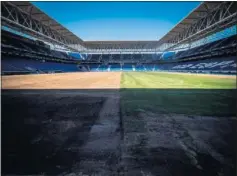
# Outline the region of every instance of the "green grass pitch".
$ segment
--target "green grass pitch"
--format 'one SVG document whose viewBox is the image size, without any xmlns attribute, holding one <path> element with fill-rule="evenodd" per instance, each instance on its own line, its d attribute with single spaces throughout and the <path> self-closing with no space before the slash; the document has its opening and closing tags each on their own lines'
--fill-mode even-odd
<svg viewBox="0 0 237 176">
<path fill-rule="evenodd" d="M 212 75 L 208 76 L 193 74 L 177 74 L 165 73 L 143 72 L 126 72 L 122 74 L 121 83 L 121 107 L 123 115 L 135 115 L 141 111 L 145 112 L 174 113 L 190 115 L 226 116 L 236 116 L 236 92 L 235 94 L 236 86 L 236 80 L 235 76 L 231 77 L 217 77 Z"/>
<path fill-rule="evenodd" d="M 177 74 L 173 73 L 157 72 L 125 72 L 122 74 L 121 83 L 121 88 L 184 88 L 189 89 L 194 88 L 198 89 L 202 88 L 207 89 L 231 89 L 236 88 L 236 76 L 218 77 L 212 75 L 202 76 L 204 75 L 192 74 Z"/>
</svg>

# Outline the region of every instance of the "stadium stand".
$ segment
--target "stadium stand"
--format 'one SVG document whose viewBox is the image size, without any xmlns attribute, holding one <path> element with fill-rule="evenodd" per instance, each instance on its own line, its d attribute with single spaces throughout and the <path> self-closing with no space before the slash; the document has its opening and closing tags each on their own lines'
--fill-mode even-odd
<svg viewBox="0 0 237 176">
<path fill-rule="evenodd" d="M 206 73 L 224 73 L 229 74 L 236 73 L 236 57 L 232 56 L 234 57 L 230 57 L 212 58 L 211 59 L 209 58 L 204 60 L 188 61 L 179 63 L 169 64 L 165 65 L 165 67 L 158 67 L 158 69 L 163 70 L 173 71 L 186 72 Z"/>
<path fill-rule="evenodd" d="M 111 64 L 113 65 L 109 65 L 109 71 L 121 71 L 122 69 L 121 65 L 119 64 Z"/>
<path fill-rule="evenodd" d="M 99 69 L 100 65 L 98 64 L 91 64 L 89 65 L 88 66 L 88 71 L 99 71 Z"/>
<path fill-rule="evenodd" d="M 164 52 L 162 56 L 160 57 L 165 60 L 168 59 L 173 59 L 171 58 L 175 57 L 175 52 L 173 51 L 167 51 L 169 52 Z"/>
<path fill-rule="evenodd" d="M 98 67 L 97 71 L 160 71 L 173 71 L 184 72 L 207 73 L 230 74 L 236 74 L 236 61 L 234 56 L 236 55 L 236 35 L 231 36 L 225 37 L 211 42 L 188 49 L 184 50 L 176 51 L 168 51 L 163 53 L 153 54 L 111 54 L 111 57 L 107 56 L 102 58 L 101 61 L 106 63 L 110 63 L 108 69 Z M 98 55 L 94 55 L 95 61 L 98 60 Z M 120 64 L 124 64 L 125 64 L 121 67 Z M 106 58 L 106 60 L 103 59 Z"/>
<path fill-rule="evenodd" d="M 5 51 L 22 51 L 33 54 L 37 56 L 46 56 L 46 57 L 62 59 L 69 60 L 74 60 L 78 59 L 78 53 L 70 53 L 70 51 L 68 56 L 67 52 L 66 52 L 50 49 L 50 46 L 41 41 L 39 41 L 27 38 L 10 32 L 3 30 L 1 30 L 2 34 L 2 50 Z"/>
<path fill-rule="evenodd" d="M 81 54 L 80 53 L 72 52 L 68 52 L 68 56 L 72 59 L 83 59 L 85 57 L 87 56 L 81 56 Z"/>
<path fill-rule="evenodd" d="M 168 71 L 187 72 L 204 73 L 208 73 L 229 74 L 235 74 L 236 72 L 236 60 L 235 56 L 230 56 L 232 57 L 217 57 L 195 60 L 189 60 L 170 63 L 150 64 L 145 63 L 134 65 L 136 64 L 125 64 L 121 66 L 120 64 L 111 64 L 107 66 L 106 65 L 92 64 L 89 65 L 90 69 L 90 71 Z"/>
<path fill-rule="evenodd" d="M 88 59 L 88 61 L 93 62 L 98 62 L 99 60 L 100 54 L 94 54 L 90 55 L 90 57 Z"/>
<path fill-rule="evenodd" d="M 159 42 L 169 42 L 169 38 L 171 38 L 178 32 L 172 30 L 166 34 L 163 38 L 158 41 L 97 41 L 85 42 L 71 33 L 71 39 L 76 39 L 84 48 L 84 52 L 81 53 L 61 47 L 57 47 L 48 41 L 44 41 L 40 36 L 31 35 L 25 30 L 26 34 L 14 30 L 8 27 L 2 27 L 1 34 L 2 73 L 6 74 L 11 72 L 16 73 L 31 72 L 38 73 L 54 71 L 68 72 L 71 71 L 143 71 L 168 71 L 191 72 L 222 73 L 232 74 L 236 73 L 236 59 L 235 61 L 237 43 L 236 36 L 237 32 L 236 25 L 233 25 L 231 20 L 230 24 L 221 28 L 217 28 L 209 34 L 202 37 L 197 37 L 183 44 L 175 44 L 170 47 L 161 49 L 157 52 L 154 50 Z M 203 3 L 194 11 L 199 14 L 198 10 L 203 11 L 203 7 L 207 3 Z M 223 9 L 233 5 L 233 3 L 223 3 Z M 4 5 L 3 17 L 9 13 Z M 68 30 L 58 24 L 56 26 L 62 30 L 68 32 Z M 131 51 L 127 52 L 127 50 L 134 50 L 135 48 L 136 52 Z M 194 12 L 192 12 L 190 18 L 191 19 Z M 144 49 L 150 52 L 143 52 Z M 90 52 L 93 48 L 95 52 Z M 233 7 L 231 11 L 235 12 Z M 176 30 L 180 30 L 175 27 Z"/>
<path fill-rule="evenodd" d="M 179 52 L 175 55 L 175 59 L 182 59 L 186 57 L 196 56 L 199 55 L 211 52 L 218 52 L 218 51 L 222 52 L 229 49 L 235 49 L 236 47 L 237 42 L 236 41 L 236 36 L 232 36 L 230 37 L 213 42 L 196 47 L 188 50 Z"/>
<path fill-rule="evenodd" d="M 19 74 L 20 73 L 24 74 L 29 73 L 43 73 L 62 72 L 72 72 L 81 71 L 77 66 L 76 64 L 64 63 L 58 63 L 50 61 L 41 60 L 24 58 L 16 57 L 7 57 L 3 59 L 2 60 L 2 73 L 5 74 L 13 74 L 15 73 Z"/>
<path fill-rule="evenodd" d="M 135 65 L 129 64 L 125 64 L 122 66 L 122 70 L 125 71 L 135 71 L 134 66 Z"/>
<path fill-rule="evenodd" d="M 2 62 L 2 73 L 7 74 L 10 72 L 19 74 L 20 73 L 36 73 L 59 72 L 65 72 L 82 71 L 75 63 L 62 63 L 52 62 L 56 57 L 56 61 L 65 61 L 82 60 L 81 65 L 84 66 L 84 71 L 172 71 L 185 72 L 208 73 L 214 73 L 235 74 L 236 64 L 235 57 L 237 41 L 236 43 L 236 35 L 235 35 L 185 50 L 175 52 L 171 51 L 157 54 L 92 54 L 85 56 L 83 60 L 79 53 L 68 52 L 68 53 L 61 51 L 53 50 L 46 44 L 40 41 L 36 41 L 2 30 L 2 46 L 1 51 L 3 56 L 7 55 L 7 58 L 3 57 Z M 83 61 L 85 60 L 88 65 L 83 64 Z"/>
<path fill-rule="evenodd" d="M 77 59 L 75 55 L 68 55 L 66 52 L 49 49 L 51 47 L 43 42 L 27 38 L 13 33 L 5 30 L 1 30 L 2 34 L 2 43 L 1 47 L 2 61 L 2 71 L 1 69 L 2 74 L 17 74 L 38 73 L 61 72 L 65 72 L 82 71 L 77 66 L 77 65 L 74 61 Z M 68 63 L 69 60 L 72 63 Z"/>
</svg>

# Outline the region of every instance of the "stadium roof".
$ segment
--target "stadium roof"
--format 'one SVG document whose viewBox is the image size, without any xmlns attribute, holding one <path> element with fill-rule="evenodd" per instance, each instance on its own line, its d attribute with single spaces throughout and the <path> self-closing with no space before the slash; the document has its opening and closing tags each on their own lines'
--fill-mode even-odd
<svg viewBox="0 0 237 176">
<path fill-rule="evenodd" d="M 41 11 L 41 10 L 31 3 L 27 1 L 15 1 L 13 2 L 9 2 L 11 3 L 22 10 L 22 11 L 27 13 L 33 18 L 39 21 L 43 24 L 50 27 L 53 30 L 60 32 L 61 35 L 70 40 L 74 41 L 83 42 L 83 40 L 74 34 L 69 30 L 66 28 L 61 24 L 56 21 L 56 20 L 49 16 L 45 13 Z"/>
<path fill-rule="evenodd" d="M 158 40 L 157 41 L 153 40 L 155 41 L 86 41 L 84 42 L 86 47 L 88 47 L 90 49 L 145 49 L 145 48 L 149 49 L 153 49 L 155 48 L 155 44 L 157 44 Z"/>
<path fill-rule="evenodd" d="M 185 41 L 191 36 L 193 40 L 199 39 L 205 35 L 215 32 L 222 27 L 226 27 L 227 25 L 232 24 L 236 22 L 235 18 L 237 13 L 237 2 L 204 2 L 202 3 L 184 18 L 165 35 L 160 40 L 148 41 L 84 41 L 76 35 L 63 26 L 54 19 L 50 17 L 35 6 L 29 2 L 13 1 L 15 2 L 6 2 L 22 10 L 22 12 L 27 13 L 31 17 L 46 26 L 60 34 L 60 38 L 64 37 L 68 41 L 72 41 L 71 45 L 80 44 L 84 46 L 89 49 L 128 49 L 126 48 L 135 49 L 153 49 L 157 48 L 163 44 L 168 43 L 177 43 Z M 199 22 L 200 22 L 203 27 L 199 27 Z M 202 24 L 211 22 L 205 26 Z M 178 38 L 178 40 L 174 41 L 173 38 Z M 211 30 L 208 29 L 208 33 L 206 30 L 207 28 L 211 28 Z M 196 38 L 192 37 L 194 33 Z M 195 27 L 194 31 L 191 27 Z M 200 35 L 201 31 L 204 35 Z M 210 17 L 211 21 L 208 21 Z M 228 18 L 228 24 L 226 21 Z"/>
<path fill-rule="evenodd" d="M 137 46 L 143 49 L 153 49 L 157 48 L 163 44 L 167 43 L 171 43 L 175 38 L 180 38 L 174 42 L 183 41 L 190 37 L 193 40 L 197 40 L 217 31 L 221 29 L 221 27 L 227 27 L 231 25 L 235 24 L 236 20 L 235 19 L 237 11 L 237 2 L 213 2 L 203 2 L 186 16 L 165 35 L 159 40 L 149 41 L 110 41 L 96 41 L 84 42 L 88 46 L 94 48 L 99 47 L 104 49 L 104 47 L 113 47 L 117 48 L 117 46 L 124 48 L 130 44 L 134 48 Z M 219 17 L 226 19 L 232 16 L 233 19 L 228 21 L 231 23 L 229 23 Z M 212 25 L 214 26 L 208 30 L 204 30 Z M 222 22 L 222 25 L 217 25 L 217 22 Z M 195 26 L 194 30 L 190 28 Z M 211 23 L 208 27 L 207 23 Z M 184 36 L 186 33 L 186 38 Z M 192 32 L 196 30 L 196 32 Z M 195 35 L 192 34 L 199 34 Z M 206 27 L 205 25 L 206 22 Z M 120 45 L 125 45 L 123 46 Z"/>
<path fill-rule="evenodd" d="M 191 25 L 195 23 L 195 22 L 201 18 L 202 18 L 207 15 L 210 11 L 218 7 L 222 2 L 218 2 L 214 1 L 213 2 L 209 1 L 211 2 L 203 2 L 197 7 L 192 11 L 177 24 L 164 36 L 158 41 L 161 42 L 166 42 L 179 33 L 184 31 L 186 29 Z"/>
<path fill-rule="evenodd" d="M 159 40 L 159 45 L 165 43 L 176 43 L 187 42 L 188 40 L 189 39 L 194 41 L 203 38 L 216 32 L 221 29 L 229 27 L 236 24 L 237 8 L 237 2 L 210 1 L 208 2 L 203 2 L 196 8 L 192 11 L 176 25 L 165 35 Z"/>
</svg>

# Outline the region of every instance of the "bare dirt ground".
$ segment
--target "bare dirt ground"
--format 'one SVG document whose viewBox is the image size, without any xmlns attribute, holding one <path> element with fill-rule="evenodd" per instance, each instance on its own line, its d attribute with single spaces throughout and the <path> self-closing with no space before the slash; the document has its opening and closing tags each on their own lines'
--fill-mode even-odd
<svg viewBox="0 0 237 176">
<path fill-rule="evenodd" d="M 72 90 L 2 90 L 2 174 L 5 175 L 69 175 L 118 175 L 119 170 L 121 134 L 120 125 L 119 107 L 120 99 L 118 95 L 118 90 L 112 89 L 101 90 L 97 89 L 91 90 L 82 89 Z"/>
<path fill-rule="evenodd" d="M 117 72 L 114 73 L 93 72 L 89 73 L 70 73 L 30 75 L 2 76 L 2 113 L 2 139 L 3 162 L 2 173 L 6 175 L 81 175 L 118 175 L 119 170 L 121 135 L 120 124 L 120 98 L 119 93 L 121 73 Z"/>
<path fill-rule="evenodd" d="M 229 176 L 234 175 L 236 166 L 235 137 L 235 132 L 236 118 L 230 118 L 226 117 L 220 118 L 213 117 L 191 116 L 175 114 L 153 113 L 143 110 L 135 116 L 123 116 L 124 132 L 124 144 L 122 148 L 121 162 L 126 176 L 134 175 L 139 176 L 154 176 L 158 175 L 165 176 L 190 176 Z"/>
<path fill-rule="evenodd" d="M 2 76 L 2 88 L 5 89 L 108 89 L 106 88 L 112 89 L 116 89 L 120 88 L 120 84 L 121 72 L 82 72 L 78 73 L 64 73 L 50 74 L 28 75 L 18 75 L 6 76 Z"/>
<path fill-rule="evenodd" d="M 119 89 L 121 73 L 101 73 L 96 72 L 92 73 L 69 73 L 46 75 L 6 76 L 2 77 L 3 81 L 2 100 L 2 175 L 47 175 L 70 176 L 176 176 L 233 176 L 236 163 L 236 152 L 235 133 L 236 117 L 217 117 L 193 115 L 192 116 L 172 113 L 167 112 L 158 107 L 159 113 L 151 112 L 148 107 L 136 109 L 136 114 L 122 113 L 121 102 L 121 93 Z M 136 94 L 136 90 L 131 90 L 131 95 Z M 143 94 L 150 90 L 141 90 Z M 151 94 L 147 93 L 144 99 Z"/>
</svg>

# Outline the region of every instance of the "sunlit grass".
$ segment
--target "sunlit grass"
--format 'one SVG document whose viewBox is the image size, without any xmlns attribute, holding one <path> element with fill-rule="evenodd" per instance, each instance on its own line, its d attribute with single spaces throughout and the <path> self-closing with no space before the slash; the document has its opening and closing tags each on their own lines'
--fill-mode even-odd
<svg viewBox="0 0 237 176">
<path fill-rule="evenodd" d="M 235 78 L 222 78 L 194 75 L 188 75 L 164 73 L 146 73 L 132 72 L 130 73 L 123 73 L 121 80 L 121 107 L 123 115 L 136 115 L 139 111 L 163 113 L 172 113 L 192 115 L 226 116 L 235 116 L 236 98 L 235 88 L 236 88 Z"/>
<path fill-rule="evenodd" d="M 206 76 L 195 74 L 192 75 L 188 74 L 176 74 L 157 72 L 127 72 L 129 73 L 124 73 L 122 74 L 121 83 L 121 88 L 184 88 L 189 89 L 194 88 L 199 89 L 197 88 L 214 89 L 212 88 L 219 89 L 229 89 L 236 88 L 236 77 L 234 76 L 223 76 L 219 77 L 211 75 L 210 76 Z"/>
</svg>

